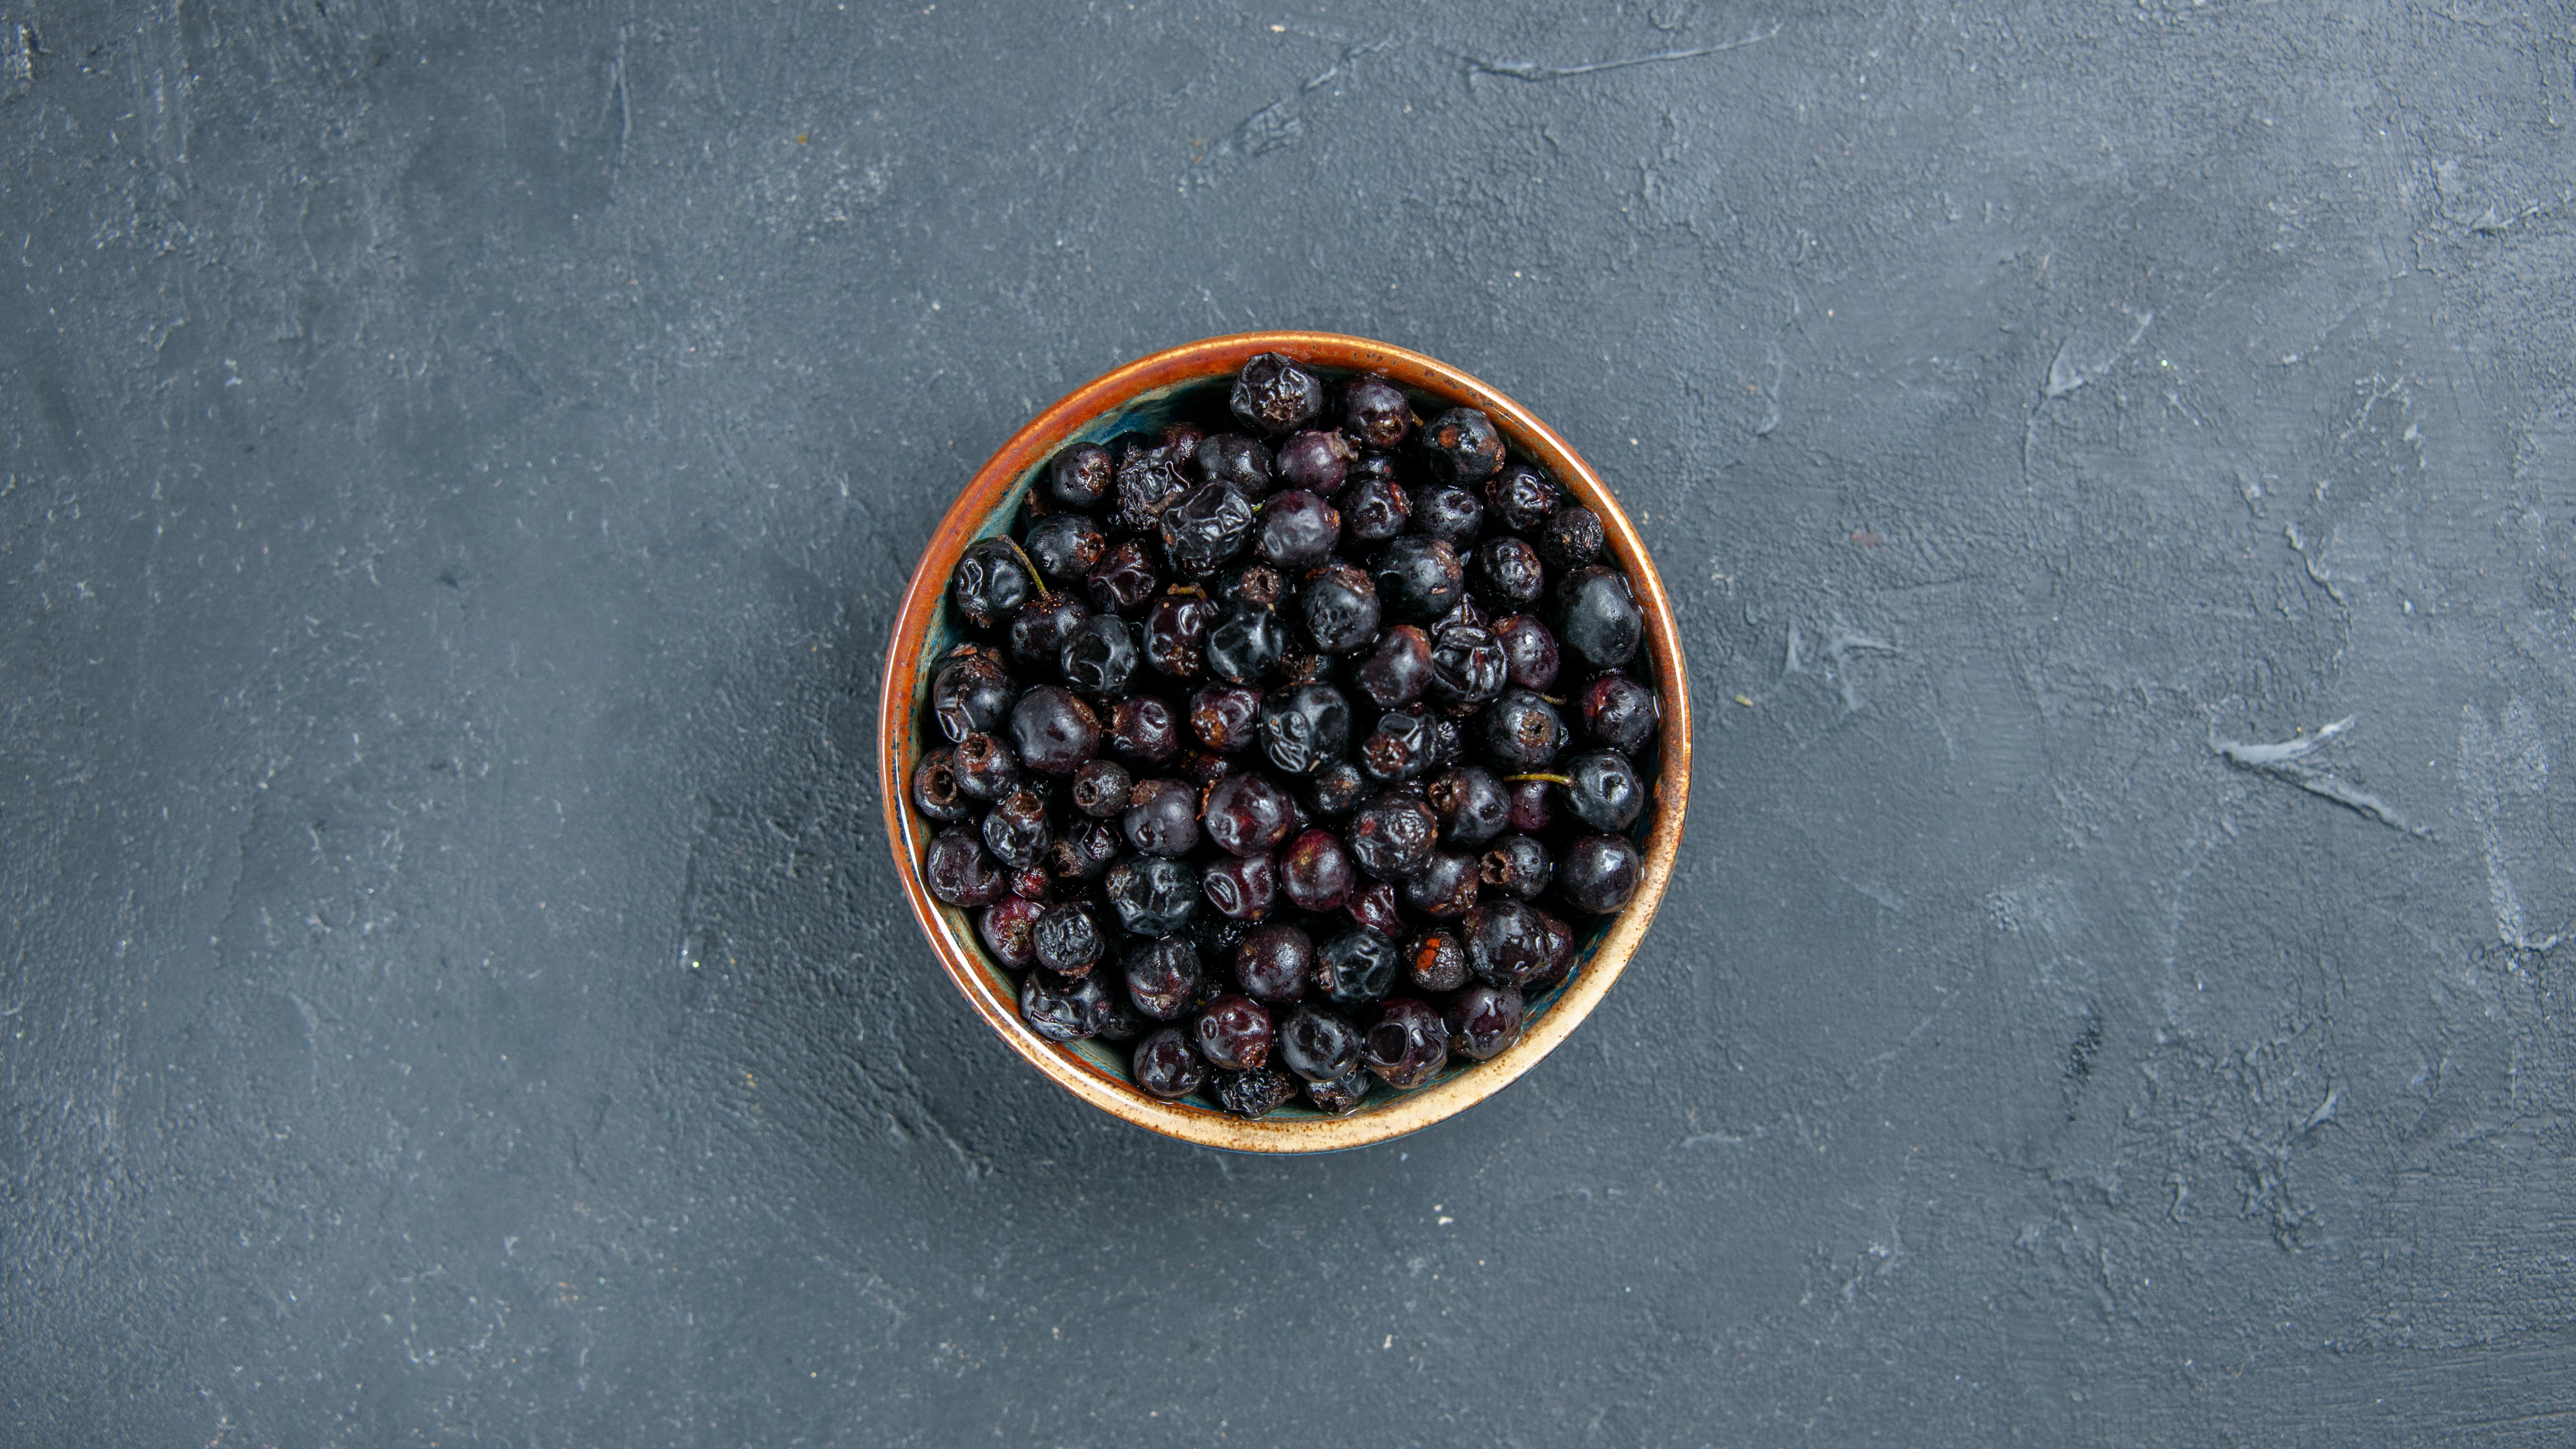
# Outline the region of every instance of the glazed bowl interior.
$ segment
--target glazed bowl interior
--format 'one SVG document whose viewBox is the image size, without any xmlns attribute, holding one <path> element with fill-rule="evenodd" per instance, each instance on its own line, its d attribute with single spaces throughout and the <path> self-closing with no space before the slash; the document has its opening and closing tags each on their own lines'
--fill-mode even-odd
<svg viewBox="0 0 2576 1449">
<path fill-rule="evenodd" d="M 1689 774 L 1689 712 L 1670 606 L 1636 535 L 1595 474 L 1551 432 L 1491 389 L 1426 358 L 1372 342 L 1323 334 L 1270 333 L 1211 340 L 1144 359 L 1078 390 L 1023 429 L 970 484 L 926 553 L 901 613 L 881 706 L 883 782 L 890 835 L 916 913 L 950 974 L 987 1022 L 1052 1079 L 1127 1121 L 1204 1145 L 1260 1152 L 1325 1152 L 1401 1135 L 1474 1104 L 1533 1066 L 1598 1001 L 1646 928 L 1671 871 Z M 1483 407 L 1502 430 L 1515 459 L 1537 464 L 1603 519 L 1615 560 L 1628 575 L 1647 624 L 1633 673 L 1650 677 L 1663 713 L 1657 751 L 1639 764 L 1651 783 L 1649 804 L 1629 833 L 1641 850 L 1641 884 L 1627 907 L 1611 918 L 1564 914 L 1578 934 L 1577 964 L 1564 981 L 1527 1002 L 1523 1039 L 1488 1062 L 1454 1059 L 1430 1083 L 1399 1093 L 1380 1086 L 1351 1114 L 1330 1117 L 1299 1098 L 1254 1122 L 1190 1101 L 1162 1102 L 1131 1085 L 1124 1044 L 1047 1042 L 1018 1018 L 1016 980 L 987 955 L 969 912 L 936 902 L 920 883 L 921 860 L 936 827 L 909 804 L 909 775 L 923 752 L 944 744 L 925 707 L 932 674 L 949 649 L 971 638 L 944 600 L 946 580 L 966 545 L 1014 531 L 1052 456 L 1066 446 L 1158 431 L 1177 417 L 1222 418 L 1234 374 L 1244 360 L 1265 350 L 1287 353 L 1333 386 L 1365 372 L 1384 372 L 1411 395 L 1422 418 L 1462 405 Z"/>
</svg>

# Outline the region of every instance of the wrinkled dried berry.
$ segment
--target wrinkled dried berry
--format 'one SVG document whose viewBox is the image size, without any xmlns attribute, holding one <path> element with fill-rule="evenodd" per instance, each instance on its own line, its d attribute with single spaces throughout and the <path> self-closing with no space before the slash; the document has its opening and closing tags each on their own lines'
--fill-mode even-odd
<svg viewBox="0 0 2576 1449">
<path fill-rule="evenodd" d="M 1068 978 L 1088 976 L 1104 953 L 1107 944 L 1104 929 L 1091 906 L 1079 902 L 1052 907 L 1038 918 L 1033 931 L 1033 945 L 1037 964 Z"/>
<path fill-rule="evenodd" d="M 1298 594 L 1299 615 L 1309 637 L 1325 654 L 1346 654 L 1372 643 L 1381 621 L 1381 607 L 1373 581 L 1361 570 L 1347 563 L 1327 566 Z"/>
<path fill-rule="evenodd" d="M 1371 575 L 1386 614 L 1398 620 L 1420 623 L 1436 619 L 1452 611 L 1464 596 L 1464 570 L 1449 542 L 1422 534 L 1406 534 L 1387 543 L 1375 557 Z"/>
<path fill-rule="evenodd" d="M 1042 904 L 1024 897 L 1011 895 L 985 908 L 978 918 L 978 933 L 990 953 L 1003 965 L 1015 968 L 1027 967 L 1034 961 L 1034 929 L 1044 910 Z"/>
<path fill-rule="evenodd" d="M 1348 751 L 1352 714 L 1343 692 L 1329 684 L 1309 683 L 1267 694 L 1259 716 L 1264 753 L 1273 766 L 1291 775 L 1304 775 L 1342 756 Z"/>
<path fill-rule="evenodd" d="M 1120 816 L 1129 805 L 1133 782 L 1129 771 L 1115 761 L 1096 758 L 1075 773 L 1069 796 L 1076 809 L 1098 821 Z"/>
<path fill-rule="evenodd" d="M 1231 754 L 1250 747 L 1257 738 L 1261 694 L 1257 689 L 1219 684 L 1203 688 L 1190 698 L 1189 721 L 1193 737 L 1208 750 L 1220 754 Z"/>
<path fill-rule="evenodd" d="M 1513 775 L 1548 769 L 1565 745 L 1566 731 L 1560 715 L 1541 695 L 1524 688 L 1509 688 L 1476 722 L 1478 743 L 1497 768 Z"/>
<path fill-rule="evenodd" d="M 1217 604 L 1201 595 L 1168 595 L 1153 602 L 1146 610 L 1140 631 L 1144 663 L 1159 673 L 1181 680 L 1196 680 L 1205 668 L 1205 644 L 1208 631 L 1220 614 Z"/>
<path fill-rule="evenodd" d="M 1130 539 L 1112 548 L 1088 575 L 1085 588 L 1096 611 L 1132 617 L 1141 613 L 1164 586 L 1151 552 L 1141 540 Z"/>
<path fill-rule="evenodd" d="M 1172 1100 L 1188 1096 L 1205 1084 L 1208 1069 L 1182 1030 L 1168 1027 L 1147 1034 L 1137 1045 L 1131 1058 L 1131 1075 L 1137 1086 L 1155 1097 Z"/>
<path fill-rule="evenodd" d="M 1124 964 L 1125 984 L 1131 1000 L 1147 1016 L 1164 1021 L 1175 1020 L 1191 1007 L 1200 985 L 1201 973 L 1199 956 L 1191 943 L 1178 937 L 1164 937 L 1142 943 L 1128 952 Z"/>
<path fill-rule="evenodd" d="M 1264 775 L 1252 772 L 1229 775 L 1208 792 L 1202 812 L 1203 827 L 1209 839 L 1224 851 L 1239 856 L 1266 854 L 1275 849 L 1286 837 L 1294 822 L 1294 803 L 1287 792 Z"/>
<path fill-rule="evenodd" d="M 1331 1082 L 1348 1074 L 1358 1062 L 1361 1042 L 1360 1033 L 1339 1015 L 1302 1005 L 1289 1013 L 1277 1029 L 1276 1052 L 1279 1064 L 1309 1083 Z"/>
<path fill-rule="evenodd" d="M 1143 765 L 1159 765 L 1170 761 L 1179 751 L 1181 740 L 1180 725 L 1167 701 L 1153 695 L 1138 695 L 1117 702 L 1107 737 L 1108 745 L 1118 753 Z"/>
<path fill-rule="evenodd" d="M 1315 949 L 1311 986 L 1314 993 L 1345 1007 L 1361 1006 L 1382 999 L 1394 987 L 1401 959 L 1394 941 L 1380 931 L 1365 927 L 1354 927 L 1334 935 Z"/>
<path fill-rule="evenodd" d="M 1024 537 L 1023 546 L 1043 578 L 1054 584 L 1080 584 L 1108 551 L 1106 537 L 1096 522 L 1082 514 L 1067 512 L 1044 517 L 1032 524 Z"/>
<path fill-rule="evenodd" d="M 1465 947 L 1452 929 L 1434 929 L 1417 936 L 1406 949 L 1407 975 L 1412 985 L 1423 992 L 1437 994 L 1455 990 L 1467 981 L 1470 973 L 1469 959 Z"/>
<path fill-rule="evenodd" d="M 1446 1064 L 1450 1038 L 1441 1014 L 1420 999 L 1402 998 L 1387 1001 L 1362 1041 L 1361 1064 L 1388 1085 L 1402 1090 L 1424 1084 Z"/>
<path fill-rule="evenodd" d="M 1433 634 L 1432 677 L 1426 694 L 1434 703 L 1466 709 L 1493 699 L 1501 693 L 1506 684 L 1506 664 L 1502 647 L 1487 629 L 1464 623 L 1444 625 Z"/>
<path fill-rule="evenodd" d="M 1265 353 L 1252 358 L 1241 368 L 1229 399 L 1232 414 L 1248 427 L 1274 435 L 1288 433 L 1307 424 L 1321 412 L 1324 401 L 1324 386 L 1316 376 L 1283 354 Z"/>
<path fill-rule="evenodd" d="M 933 821 L 952 822 L 968 817 L 974 803 L 959 788 L 953 750 L 943 748 L 926 753 L 917 764 L 911 778 L 911 797 L 916 809 Z"/>
<path fill-rule="evenodd" d="M 1215 1094 L 1221 1106 L 1229 1113 L 1250 1120 L 1259 1119 L 1294 1097 L 1297 1092 L 1297 1081 L 1285 1073 L 1268 1068 L 1242 1072 L 1217 1072 Z"/>
<path fill-rule="evenodd" d="M 1536 551 L 1520 538 L 1505 536 L 1487 540 L 1476 548 L 1470 583 L 1475 596 L 1492 608 L 1511 610 L 1525 609 L 1539 600 L 1545 589 L 1545 569 Z"/>
<path fill-rule="evenodd" d="M 1436 851 L 1420 871 L 1403 882 L 1401 890 L 1406 907 L 1436 919 L 1453 919 L 1466 913 L 1476 901 L 1479 882 L 1477 862 L 1470 856 Z"/>
<path fill-rule="evenodd" d="M 1405 442 L 1418 423 L 1408 396 L 1387 379 L 1372 375 L 1351 382 L 1345 392 L 1345 427 L 1368 449 L 1393 449 Z"/>
<path fill-rule="evenodd" d="M 1341 501 L 1343 533 L 1347 538 L 1362 543 L 1383 542 L 1404 533 L 1411 521 L 1411 499 L 1402 487 L 1390 478 L 1369 477 L 1352 485 Z"/>
<path fill-rule="evenodd" d="M 1601 519 L 1590 509 L 1577 504 L 1560 508 L 1537 534 L 1532 543 L 1549 568 L 1570 571 L 1602 560 L 1606 547 L 1606 534 Z"/>
<path fill-rule="evenodd" d="M 1186 578 L 1202 577 L 1248 545 L 1256 519 L 1252 504 L 1241 493 L 1224 484 L 1210 483 L 1202 485 L 1159 514 L 1159 528 L 1166 559 L 1176 574 Z"/>
<path fill-rule="evenodd" d="M 1098 510 L 1110 495 L 1115 475 L 1114 461 L 1106 448 L 1094 443 L 1076 443 L 1059 452 L 1052 461 L 1049 472 L 1049 492 L 1054 501 L 1065 508 L 1086 513 Z"/>
<path fill-rule="evenodd" d="M 1445 1004 L 1444 1021 L 1450 1035 L 1451 1049 L 1474 1060 L 1488 1060 L 1518 1041 L 1523 1023 L 1524 1007 L 1522 991 L 1511 987 L 1479 983 L 1461 990 Z"/>
<path fill-rule="evenodd" d="M 1480 845 L 1502 832 L 1508 824 L 1510 803 L 1507 790 L 1489 770 L 1471 764 L 1444 773 L 1427 786 L 1425 798 L 1438 822 L 1442 844 L 1453 849 Z"/>
<path fill-rule="evenodd" d="M 1410 525 L 1414 531 L 1444 540 L 1464 553 L 1482 531 L 1485 512 L 1484 505 L 1474 492 L 1454 484 L 1434 483 L 1417 490 L 1413 496 Z"/>
<path fill-rule="evenodd" d="M 1503 439 L 1487 415 L 1476 409 L 1456 408 L 1443 413 L 1424 428 L 1421 439 L 1425 459 L 1437 478 L 1470 486 L 1491 476 L 1503 465 L 1505 449 Z"/>
<path fill-rule="evenodd" d="M 1040 1036 L 1059 1043 L 1085 1039 L 1099 1034 L 1111 1016 L 1108 996 L 1095 981 L 1054 979 L 1044 970 L 1031 971 L 1022 986 L 1020 1005 L 1022 1017 Z"/>
<path fill-rule="evenodd" d="M 1034 790 L 1023 787 L 1005 796 L 984 815 L 980 829 L 984 844 L 994 857 L 1017 871 L 1039 867 L 1052 836 L 1043 800 Z"/>
<path fill-rule="evenodd" d="M 967 827 L 954 826 L 936 835 L 927 850 L 923 870 L 924 884 L 936 898 L 951 906 L 970 908 L 988 905 L 1004 897 L 1010 885 L 1003 869 L 984 848 L 978 832 Z"/>
<path fill-rule="evenodd" d="M 1483 485 L 1487 503 L 1503 527 L 1526 535 L 1543 527 L 1561 506 L 1562 494 L 1555 484 L 1536 469 L 1524 464 L 1513 464 L 1502 469 Z"/>
<path fill-rule="evenodd" d="M 1230 605 L 1208 633 L 1205 655 L 1209 670 L 1219 678 L 1238 685 L 1251 685 L 1270 673 L 1286 653 L 1289 631 L 1273 609 L 1246 600 Z"/>
<path fill-rule="evenodd" d="M 1197 870 L 1184 861 L 1152 856 L 1136 856 L 1113 864 L 1103 881 L 1103 893 L 1119 917 L 1121 925 L 1129 934 L 1159 936 L 1173 933 L 1189 923 L 1201 901 Z"/>
<path fill-rule="evenodd" d="M 968 650 L 952 655 L 935 671 L 931 695 L 933 716 L 952 743 L 972 733 L 990 733 L 1001 728 L 1018 693 L 1018 686 L 1000 664 L 982 650 Z"/>
<path fill-rule="evenodd" d="M 1186 856 L 1199 842 L 1197 791 L 1185 781 L 1171 779 L 1141 781 L 1131 789 L 1129 808 L 1125 811 L 1120 825 L 1130 845 L 1146 855 L 1170 858 Z"/>
<path fill-rule="evenodd" d="M 1588 684 L 1580 696 L 1578 708 L 1584 734 L 1596 744 L 1633 756 L 1655 735 L 1659 722 L 1659 704 L 1653 691 L 1630 676 L 1610 672 Z"/>
<path fill-rule="evenodd" d="M 1355 861 L 1365 873 L 1381 880 L 1400 881 L 1420 872 L 1430 859 L 1437 834 L 1437 824 L 1430 810 L 1422 802 L 1400 795 L 1382 795 L 1363 807 L 1354 818 L 1348 833 L 1348 844 Z"/>
<path fill-rule="evenodd" d="M 995 628 L 1038 592 L 1037 582 L 1022 559 L 1020 549 L 1008 538 L 984 538 L 966 547 L 952 573 L 949 598 L 958 611 L 980 628 Z"/>
<path fill-rule="evenodd" d="M 1092 616 L 1091 608 L 1071 592 L 1063 592 L 1029 599 L 1016 611 L 1009 622 L 1007 636 L 1012 663 L 1023 678 L 1049 679 L 1058 677 L 1062 648 Z"/>
<path fill-rule="evenodd" d="M 1194 1023 L 1194 1040 L 1202 1056 L 1215 1066 L 1231 1070 L 1250 1070 L 1267 1064 L 1273 1043 L 1273 1022 L 1267 1009 L 1244 995 L 1220 995 L 1206 1006 Z"/>
<path fill-rule="evenodd" d="M 1303 802 L 1314 817 L 1330 820 L 1342 819 L 1356 809 L 1369 788 L 1370 782 L 1356 764 L 1344 759 L 1316 770 L 1304 791 Z"/>
<path fill-rule="evenodd" d="M 1256 922 L 1269 914 L 1275 902 L 1277 890 L 1275 864 L 1268 854 L 1223 859 L 1207 866 L 1202 875 L 1202 890 L 1211 908 L 1224 918 Z"/>
<path fill-rule="evenodd" d="M 1071 688 L 1093 698 L 1110 699 L 1124 694 L 1140 657 L 1134 629 L 1124 620 L 1111 614 L 1094 614 L 1084 620 L 1063 643 L 1058 660 L 1061 676 Z M 1096 752 L 1098 730 L 1095 718 L 1091 731 Z"/>
</svg>

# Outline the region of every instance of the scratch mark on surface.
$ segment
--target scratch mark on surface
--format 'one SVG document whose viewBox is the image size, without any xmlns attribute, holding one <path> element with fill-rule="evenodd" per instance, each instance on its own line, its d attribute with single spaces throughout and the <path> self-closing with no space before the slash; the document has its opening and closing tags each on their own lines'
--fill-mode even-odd
<svg viewBox="0 0 2576 1449">
<path fill-rule="evenodd" d="M 2378 797 L 2345 784 L 2332 773 L 2303 763 L 2306 757 L 2353 726 L 2354 718 L 2349 716 L 2319 729 L 2312 737 L 2270 744 L 2248 744 L 2212 739 L 2211 746 L 2230 766 L 2288 783 L 2392 829 L 2429 841 L 2436 838 L 2430 830 L 2409 824 L 2401 813 Z"/>
<path fill-rule="evenodd" d="M 2470 813 L 2477 821 L 2489 877 L 2490 902 L 2500 940 L 2518 950 L 2537 953 L 2552 951 L 2566 938 L 2562 931 L 2536 940 L 2529 934 L 2525 908 L 2509 869 L 2502 817 L 2506 796 L 2537 797 L 2546 789 L 2549 767 L 2547 746 L 2532 710 L 2520 697 L 2509 700 L 2500 733 L 2475 706 L 2464 706 L 2460 743 L 2460 779 Z"/>
<path fill-rule="evenodd" d="M 1466 57 L 1470 74 L 1486 74 L 1530 82 L 1545 82 L 1636 66 L 1697 59 L 1762 43 L 1778 35 L 1779 28 L 1776 24 L 1768 31 L 1705 47 L 1656 53 L 1567 66 L 1551 66 L 1532 62 L 1499 60 L 1471 54 Z"/>
</svg>

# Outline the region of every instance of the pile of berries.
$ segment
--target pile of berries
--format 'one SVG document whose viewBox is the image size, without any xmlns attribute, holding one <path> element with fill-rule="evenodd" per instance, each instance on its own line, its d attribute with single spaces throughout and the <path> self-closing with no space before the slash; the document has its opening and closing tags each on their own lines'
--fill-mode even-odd
<svg viewBox="0 0 2576 1449">
<path fill-rule="evenodd" d="M 1601 519 L 1507 449 L 1485 413 L 1459 407 L 1421 424 L 1407 394 L 1380 376 L 1357 376 L 1338 389 L 1279 353 L 1243 366 L 1218 431 L 1184 419 L 1155 434 L 1065 447 L 1033 487 L 1017 529 L 966 548 L 948 595 L 967 638 L 935 667 L 927 706 L 947 745 L 928 751 L 909 782 L 912 805 L 939 824 L 922 872 L 937 899 L 971 912 L 994 960 L 1021 973 L 1021 1015 L 1048 1040 L 1129 1043 L 1134 1084 L 1163 1100 L 1209 1092 L 1224 1110 L 1257 1119 L 1299 1094 L 1328 1115 L 1354 1111 L 1376 1082 L 1400 1090 L 1431 1081 L 1454 1054 L 1485 1060 L 1519 1039 L 1527 1002 L 1565 979 L 1576 957 L 1578 917 L 1619 912 L 1638 885 L 1641 858 L 1627 835 L 1647 801 L 1659 705 L 1638 656 L 1643 620 L 1627 579 L 1608 558 Z"/>
</svg>

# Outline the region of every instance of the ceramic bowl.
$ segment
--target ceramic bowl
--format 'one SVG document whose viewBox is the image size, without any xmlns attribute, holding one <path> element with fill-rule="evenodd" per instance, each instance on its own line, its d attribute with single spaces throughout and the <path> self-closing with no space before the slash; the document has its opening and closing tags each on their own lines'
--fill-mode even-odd
<svg viewBox="0 0 2576 1449">
<path fill-rule="evenodd" d="M 1049 407 L 1010 438 L 966 484 L 924 549 L 897 618 L 879 709 L 881 787 L 892 856 L 914 913 L 948 978 L 1005 1044 L 1060 1088 L 1124 1121 L 1191 1143 L 1253 1153 L 1305 1153 L 1352 1148 L 1413 1132 L 1464 1110 L 1510 1084 L 1562 1043 L 1609 990 L 1640 943 L 1669 882 L 1681 839 L 1690 777 L 1691 723 L 1685 668 L 1670 601 L 1637 532 L 1599 476 L 1567 443 L 1525 408 L 1454 366 L 1384 343 L 1328 333 L 1273 331 L 1202 340 L 1158 352 L 1102 375 Z M 943 743 L 925 707 L 932 669 L 962 634 L 943 596 L 956 562 L 970 542 L 1007 531 L 1050 458 L 1067 444 L 1159 429 L 1179 408 L 1222 413 L 1225 393 L 1244 361 L 1264 352 L 1282 352 L 1331 381 L 1377 372 L 1411 393 L 1424 419 L 1456 405 L 1480 408 L 1497 424 L 1514 456 L 1542 467 L 1574 498 L 1597 513 L 1645 616 L 1644 642 L 1632 672 L 1649 673 L 1663 712 L 1653 770 L 1651 802 L 1633 830 L 1644 865 L 1635 896 L 1617 916 L 1597 919 L 1563 912 L 1581 936 L 1576 969 L 1563 983 L 1529 1002 L 1523 1039 L 1487 1062 L 1456 1060 L 1433 1081 L 1407 1092 L 1377 1087 L 1353 1114 L 1333 1118 L 1314 1112 L 1299 1098 L 1263 1119 L 1247 1121 L 1197 1103 L 1160 1101 L 1131 1085 L 1124 1048 L 1091 1041 L 1063 1046 L 1039 1037 L 1019 1016 L 1014 978 L 987 956 L 968 913 L 939 903 L 921 882 L 921 863 L 936 826 L 911 807 L 907 782 L 922 752 Z"/>
</svg>

